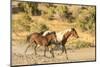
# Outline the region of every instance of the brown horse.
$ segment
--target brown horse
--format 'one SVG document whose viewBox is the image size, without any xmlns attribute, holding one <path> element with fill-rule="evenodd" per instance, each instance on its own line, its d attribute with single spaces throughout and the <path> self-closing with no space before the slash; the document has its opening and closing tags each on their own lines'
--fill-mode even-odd
<svg viewBox="0 0 100 67">
<path fill-rule="evenodd" d="M 41 33 L 34 32 L 36 33 L 33 33 L 27 36 L 27 38 L 26 42 L 31 42 L 29 41 L 32 36 L 33 38 L 43 34 L 45 32 L 39 32 Z M 34 36 L 33 37 L 33 35 L 34 35 Z"/>
<path fill-rule="evenodd" d="M 65 45 L 69 37 L 72 36 L 76 38 L 80 38 L 79 37 L 75 29 L 73 28 L 71 28 L 71 30 L 67 32 L 63 35 L 62 41 L 60 43 L 62 46 L 62 51 L 61 55 L 64 51 L 67 57 L 68 60 L 67 51 Z"/>
<path fill-rule="evenodd" d="M 56 33 L 54 32 L 50 33 L 49 33 L 45 36 L 43 36 L 39 33 L 33 33 L 27 37 L 27 41 L 30 43 L 26 49 L 25 52 L 25 54 L 27 50 L 31 45 L 35 45 L 34 49 L 35 53 L 35 56 L 37 54 L 36 49 L 36 48 L 40 46 L 44 46 L 45 48 L 44 52 L 44 56 L 46 56 L 46 51 L 49 47 L 47 46 L 51 45 L 52 42 L 56 42 L 55 43 L 57 42 Z M 54 56 L 54 54 L 51 48 L 50 52 L 52 55 L 53 58 Z"/>
</svg>

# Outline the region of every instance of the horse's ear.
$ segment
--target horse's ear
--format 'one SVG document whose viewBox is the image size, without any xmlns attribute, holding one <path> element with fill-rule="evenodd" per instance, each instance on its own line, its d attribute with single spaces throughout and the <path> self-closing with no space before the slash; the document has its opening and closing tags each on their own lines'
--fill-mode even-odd
<svg viewBox="0 0 100 67">
<path fill-rule="evenodd" d="M 76 28 L 71 28 L 72 31 L 76 30 L 74 29 Z"/>
<path fill-rule="evenodd" d="M 57 32 L 53 31 L 54 34 L 57 34 L 55 33 Z"/>
<path fill-rule="evenodd" d="M 40 34 L 42 35 L 44 32 L 45 31 L 41 31 Z"/>
</svg>

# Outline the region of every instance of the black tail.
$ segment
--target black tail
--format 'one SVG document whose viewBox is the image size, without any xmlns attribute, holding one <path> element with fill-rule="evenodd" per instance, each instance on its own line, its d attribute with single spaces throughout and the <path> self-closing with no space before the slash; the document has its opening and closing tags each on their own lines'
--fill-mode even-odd
<svg viewBox="0 0 100 67">
<path fill-rule="evenodd" d="M 31 37 L 31 35 L 28 35 L 26 41 L 26 43 L 29 42 L 29 41 Z"/>
</svg>

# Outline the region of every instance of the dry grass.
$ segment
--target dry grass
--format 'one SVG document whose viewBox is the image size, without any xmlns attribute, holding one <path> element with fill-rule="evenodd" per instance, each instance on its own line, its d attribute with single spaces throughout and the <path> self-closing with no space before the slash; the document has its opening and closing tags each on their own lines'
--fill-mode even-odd
<svg viewBox="0 0 100 67">
<path fill-rule="evenodd" d="M 95 59 L 95 48 L 94 47 L 92 48 L 84 48 L 80 49 L 70 50 L 66 51 L 68 52 L 68 58 L 69 58 L 67 61 L 65 54 L 63 53 L 62 55 L 58 55 L 61 53 L 61 50 L 56 50 L 54 51 L 55 55 L 55 57 L 53 58 L 51 58 L 51 54 L 48 52 L 46 53 L 47 57 L 44 57 L 43 54 L 43 48 L 41 48 L 37 49 L 38 53 L 38 55 L 34 55 L 34 51 L 31 47 L 27 52 L 25 56 L 24 52 L 25 48 L 26 45 L 24 43 L 24 46 L 22 45 L 13 46 L 12 61 L 12 65 L 23 65 L 36 64 L 40 64 L 55 63 L 60 63 L 67 62 L 65 63 L 70 62 L 85 61 L 94 61 Z"/>
<path fill-rule="evenodd" d="M 34 64 L 38 64 L 55 63 L 68 62 L 85 61 L 90 61 L 95 60 L 96 56 L 95 58 L 95 48 L 96 50 L 95 45 L 96 45 L 95 42 L 95 35 L 92 35 L 90 32 L 86 31 L 83 32 L 77 25 L 79 18 L 75 21 L 73 22 L 75 23 L 70 23 L 70 22 L 66 20 L 67 21 L 62 21 L 58 19 L 50 20 L 47 19 L 47 17 L 39 16 L 30 16 L 31 20 L 30 22 L 29 20 L 31 27 L 33 27 L 32 30 L 31 31 L 27 31 L 23 30 L 24 31 L 18 31 L 16 30 L 12 32 L 12 65 L 21 65 Z M 65 54 L 59 55 L 58 54 L 62 51 L 60 50 L 55 50 L 55 56 L 57 57 L 53 58 L 47 58 L 42 56 L 43 54 L 43 48 L 38 49 L 38 51 L 37 51 L 40 56 L 37 55 L 37 56 L 34 55 L 34 51 L 33 48 L 31 48 L 28 50 L 26 56 L 24 53 L 25 50 L 27 45 L 26 43 L 26 39 L 27 35 L 28 35 L 33 32 L 39 31 L 41 30 L 37 28 L 40 28 L 39 24 L 45 24 L 49 29 L 49 30 L 58 32 L 69 28 L 74 27 L 77 31 L 78 34 L 80 38 L 76 39 L 72 37 L 71 36 L 66 44 L 66 48 L 71 48 L 69 49 L 68 50 L 68 54 L 69 60 L 67 60 Z M 20 18 L 22 22 L 27 20 L 26 19 L 22 17 L 26 15 L 24 14 L 26 13 L 20 12 L 16 14 L 13 14 L 12 16 L 12 20 L 17 21 L 18 21 Z M 77 15 L 78 6 L 72 6 L 70 10 L 73 14 L 75 16 Z M 84 16 L 89 15 L 87 11 L 85 10 L 84 9 L 84 13 L 83 15 L 79 16 L 81 20 L 85 18 L 82 16 L 85 15 Z M 49 52 L 47 52 L 48 57 L 50 57 L 51 56 Z M 34 24 L 37 24 L 37 27 L 34 26 Z M 77 47 L 81 49 L 76 49 Z M 18 22 L 16 22 L 15 27 L 17 23 Z M 27 24 L 28 20 L 26 23 Z M 77 9 L 75 9 L 76 7 Z M 31 25 L 33 24 L 33 26 Z M 91 47 L 92 46 L 94 47 Z"/>
</svg>

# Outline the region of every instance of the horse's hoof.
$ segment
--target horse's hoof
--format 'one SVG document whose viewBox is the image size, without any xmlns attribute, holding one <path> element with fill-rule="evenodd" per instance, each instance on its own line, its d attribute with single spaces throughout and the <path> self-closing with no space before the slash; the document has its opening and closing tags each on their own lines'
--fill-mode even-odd
<svg viewBox="0 0 100 67">
<path fill-rule="evenodd" d="M 45 57 L 46 57 L 46 55 L 42 55 Z"/>
<path fill-rule="evenodd" d="M 34 55 L 34 53 L 30 54 L 33 55 Z"/>
<path fill-rule="evenodd" d="M 64 53 L 58 53 L 58 55 L 62 55 Z"/>
<path fill-rule="evenodd" d="M 51 57 L 54 58 L 54 55 Z"/>
<path fill-rule="evenodd" d="M 44 57 L 47 57 L 45 54 Z"/>
<path fill-rule="evenodd" d="M 52 58 L 54 58 L 53 56 Z"/>
<path fill-rule="evenodd" d="M 45 56 L 43 56 L 47 58 L 49 57 Z"/>
<path fill-rule="evenodd" d="M 37 53 L 34 54 L 37 55 Z"/>
<path fill-rule="evenodd" d="M 50 58 L 51 57 L 43 56 L 46 58 Z"/>
<path fill-rule="evenodd" d="M 61 55 L 59 52 L 58 55 Z"/>
<path fill-rule="evenodd" d="M 66 58 L 68 60 L 69 60 L 67 56 Z"/>
</svg>

